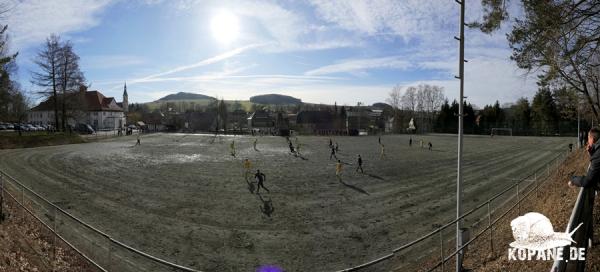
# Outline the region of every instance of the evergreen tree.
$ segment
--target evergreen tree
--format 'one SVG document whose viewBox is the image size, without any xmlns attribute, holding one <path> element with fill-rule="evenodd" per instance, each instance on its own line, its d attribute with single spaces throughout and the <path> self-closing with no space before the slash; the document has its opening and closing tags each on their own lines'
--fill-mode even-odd
<svg viewBox="0 0 600 272">
<path fill-rule="evenodd" d="M 557 122 L 559 118 L 557 110 L 556 105 L 551 92 L 547 87 L 543 87 L 538 90 L 533 99 L 531 107 L 532 116 L 531 117 L 533 123 L 532 124 L 538 134 L 547 135 L 552 135 L 557 132 Z"/>
</svg>

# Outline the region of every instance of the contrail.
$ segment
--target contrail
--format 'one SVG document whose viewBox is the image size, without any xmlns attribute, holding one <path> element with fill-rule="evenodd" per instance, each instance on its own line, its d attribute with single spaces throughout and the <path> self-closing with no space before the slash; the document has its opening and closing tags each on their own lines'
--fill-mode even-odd
<svg viewBox="0 0 600 272">
<path fill-rule="evenodd" d="M 208 58 L 193 64 L 182 66 L 163 72 L 151 75 L 141 78 L 128 81 L 129 82 L 133 83 L 131 84 L 145 82 L 163 76 L 183 71 L 216 63 L 240 54 L 248 50 L 255 48 L 264 46 L 266 44 L 252 44 L 246 46 L 240 47 L 224 53 Z"/>
</svg>

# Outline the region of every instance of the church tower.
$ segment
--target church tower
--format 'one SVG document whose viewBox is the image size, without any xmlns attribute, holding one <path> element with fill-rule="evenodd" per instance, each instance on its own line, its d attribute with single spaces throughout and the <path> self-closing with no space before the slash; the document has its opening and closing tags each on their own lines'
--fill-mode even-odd
<svg viewBox="0 0 600 272">
<path fill-rule="evenodd" d="M 126 82 L 125 81 L 124 88 L 123 97 L 122 106 L 124 113 L 127 114 L 128 112 L 128 98 Z"/>
</svg>

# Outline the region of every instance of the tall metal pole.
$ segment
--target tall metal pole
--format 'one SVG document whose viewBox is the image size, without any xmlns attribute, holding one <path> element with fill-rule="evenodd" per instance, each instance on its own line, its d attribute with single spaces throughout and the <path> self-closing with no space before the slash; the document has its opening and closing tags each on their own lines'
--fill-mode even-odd
<svg viewBox="0 0 600 272">
<path fill-rule="evenodd" d="M 456 0 L 457 3 L 460 4 L 460 37 L 458 38 L 460 46 L 459 47 L 459 71 L 460 89 L 459 102 L 458 125 L 458 145 L 457 168 L 457 206 L 456 213 L 457 219 L 461 217 L 462 213 L 462 207 L 461 203 L 462 195 L 462 190 L 461 186 L 463 177 L 462 176 L 463 134 L 463 122 L 464 114 L 463 116 L 464 92 L 464 65 L 465 61 L 464 54 L 464 44 L 465 10 L 465 0 L 460 1 Z M 461 248 L 463 243 L 462 238 L 462 220 L 457 220 L 456 227 L 456 248 L 457 252 Z M 463 252 L 460 250 L 456 256 L 456 272 L 461 272 L 462 268 Z"/>
<path fill-rule="evenodd" d="M 577 132 L 577 146 L 579 150 L 581 147 L 581 136 L 580 119 L 580 110 L 579 95 L 577 95 Z"/>
</svg>

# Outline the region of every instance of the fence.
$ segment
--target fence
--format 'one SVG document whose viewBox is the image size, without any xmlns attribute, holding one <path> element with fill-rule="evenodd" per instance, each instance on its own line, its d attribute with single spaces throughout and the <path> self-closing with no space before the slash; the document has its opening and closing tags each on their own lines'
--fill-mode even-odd
<svg viewBox="0 0 600 272">
<path fill-rule="evenodd" d="M 41 224 L 50 234 L 52 241 L 52 252 L 56 251 L 58 242 L 61 242 L 86 261 L 86 265 L 97 271 L 198 271 L 193 269 L 181 266 L 150 255 L 114 239 L 105 233 L 84 222 L 46 199 L 7 174 L 0 170 L 0 192 L 5 202 L 12 201 L 20 208 L 22 221 L 28 215 Z M 539 168 L 528 176 L 519 180 L 491 198 L 465 213 L 460 217 L 413 241 L 400 247 L 393 249 L 390 253 L 370 261 L 338 272 L 355 271 L 391 270 L 395 263 L 391 260 L 399 257 L 400 261 L 410 255 L 405 252 L 409 249 L 426 253 L 419 256 L 423 258 L 431 258 L 436 250 L 440 255 L 439 260 L 425 271 L 446 270 L 446 264 L 450 263 L 457 254 L 486 233 L 490 235 L 490 250 L 494 251 L 494 242 L 493 227 L 515 209 L 521 214 L 521 203 L 534 193 L 538 194 L 538 188 L 545 181 L 544 177 L 550 175 L 552 165 L 557 166 L 565 158 L 566 154 L 561 153 L 544 166 Z M 478 233 L 458 250 L 452 250 L 449 255 L 445 255 L 452 246 L 443 246 L 452 241 L 443 233 L 448 227 L 452 230 L 458 220 L 467 220 L 470 215 L 478 219 L 471 225 L 471 229 L 479 229 Z M 492 202 L 497 202 L 498 206 L 492 209 Z M 510 195 L 511 190 L 516 193 Z M 435 243 L 439 243 L 436 249 Z M 8 199 L 3 196 L 7 195 Z"/>
<path fill-rule="evenodd" d="M 454 264 L 453 259 L 460 253 L 466 251 L 468 246 L 485 234 L 489 234 L 490 251 L 494 255 L 494 235 L 493 231 L 498 222 L 506 218 L 508 214 L 515 210 L 521 215 L 521 203 L 534 193 L 537 195 L 539 186 L 545 182 L 550 175 L 552 169 L 558 169 L 558 165 L 570 154 L 561 152 L 549 162 L 529 175 L 517 181 L 489 199 L 463 214 L 462 216 L 413 241 L 394 249 L 387 254 L 356 266 L 336 271 L 340 272 L 361 271 L 395 271 L 400 268 L 404 271 L 453 271 L 454 267 L 447 269 L 448 264 Z M 463 237 L 463 246 L 454 251 L 454 246 L 451 242 L 455 241 L 454 232 L 456 224 L 459 220 L 464 221 L 466 226 L 467 220 L 470 216 L 475 219 L 468 230 L 479 230 L 471 240 L 467 231 Z M 410 266 L 405 259 L 417 260 L 418 266 L 412 267 L 400 267 L 401 265 Z M 432 263 L 420 262 L 434 258 L 435 254 L 439 254 L 439 260 Z M 493 209 L 492 203 L 498 203 Z M 446 228 L 451 230 L 445 233 Z"/>
<path fill-rule="evenodd" d="M 121 136 L 128 136 L 126 133 L 126 129 L 123 129 L 119 135 L 119 130 L 107 130 L 97 131 L 92 134 L 82 134 L 83 137 L 90 140 L 99 140 L 111 138 Z M 135 135 L 144 133 L 143 132 L 143 131 L 139 129 L 135 129 L 137 130 L 133 130 L 131 135 Z"/>
<path fill-rule="evenodd" d="M 593 210 L 595 195 L 595 188 L 581 188 L 576 201 L 565 232 L 571 233 L 580 224 L 582 224 L 580 228 L 572 237 L 578 247 L 587 247 L 589 241 L 592 237 L 593 231 Z M 586 259 L 568 262 L 564 260 L 556 260 L 552 267 L 551 272 L 574 272 L 585 271 Z M 567 246 L 562 249 L 565 254 L 570 251 L 570 246 Z"/>
<path fill-rule="evenodd" d="M 20 218 L 23 226 L 29 219 L 42 225 L 42 229 L 48 234 L 49 240 L 52 240 L 50 262 L 55 270 L 57 251 L 62 249 L 59 243 L 63 244 L 66 248 L 78 256 L 82 263 L 78 263 L 82 271 L 180 271 L 199 272 L 199 271 L 172 263 L 143 252 L 113 238 L 107 234 L 84 222 L 51 202 L 2 171 L 0 171 L 0 198 L 4 204 L 18 207 L 11 217 Z"/>
</svg>

